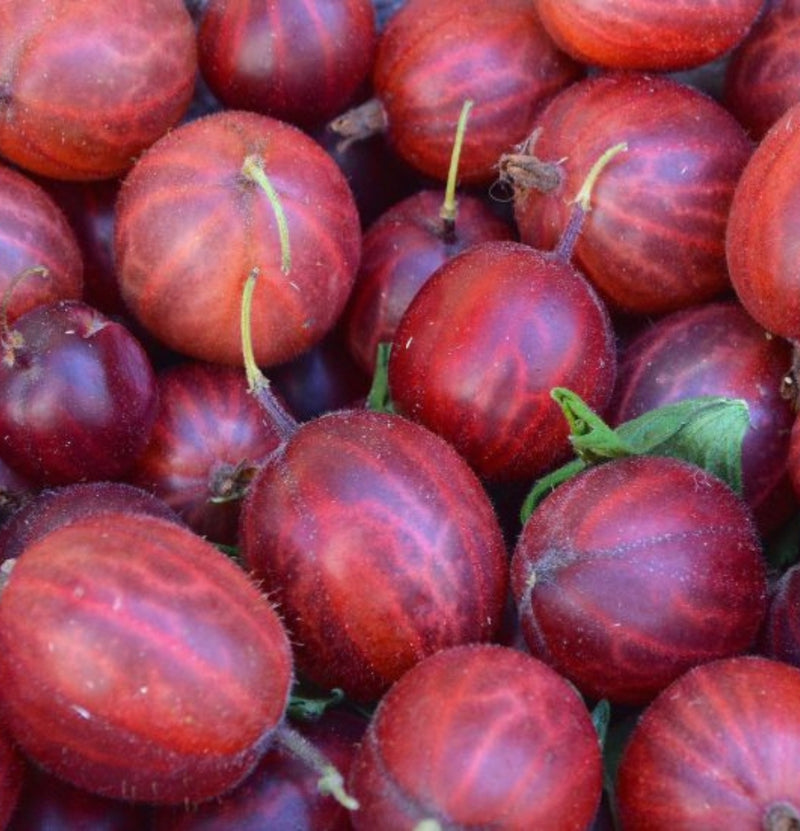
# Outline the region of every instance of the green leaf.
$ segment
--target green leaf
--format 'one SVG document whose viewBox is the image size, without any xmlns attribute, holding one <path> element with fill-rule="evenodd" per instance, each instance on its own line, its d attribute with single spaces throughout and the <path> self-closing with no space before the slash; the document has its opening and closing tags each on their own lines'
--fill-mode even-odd
<svg viewBox="0 0 800 831">
<path fill-rule="evenodd" d="M 376 365 L 370 390 L 367 397 L 366 405 L 368 409 L 380 412 L 395 412 L 391 399 L 388 380 L 388 366 L 391 349 L 391 342 L 380 342 L 377 348 Z"/>
<path fill-rule="evenodd" d="M 741 448 L 745 434 L 750 425 L 748 406 L 745 400 L 708 396 L 683 401 L 657 408 L 619 426 L 617 431 L 638 455 L 654 455 L 675 457 L 694 463 L 726 482 L 737 493 L 742 494 Z"/>
<path fill-rule="evenodd" d="M 737 493 L 742 494 L 741 448 L 745 434 L 750 425 L 748 405 L 744 400 L 713 396 L 705 396 L 678 402 L 654 409 L 613 429 L 606 424 L 577 394 L 564 388 L 553 388 L 551 395 L 561 408 L 571 430 L 570 440 L 577 458 L 543 477 L 535 483 L 524 502 L 520 513 L 521 523 L 525 523 L 539 502 L 556 487 L 591 465 L 617 458 L 634 455 L 670 456 L 694 463 L 726 482 Z"/>
</svg>

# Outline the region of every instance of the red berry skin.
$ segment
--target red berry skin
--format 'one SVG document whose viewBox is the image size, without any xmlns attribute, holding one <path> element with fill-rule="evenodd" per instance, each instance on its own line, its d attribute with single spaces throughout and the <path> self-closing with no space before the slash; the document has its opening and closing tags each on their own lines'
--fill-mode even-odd
<svg viewBox="0 0 800 831">
<path fill-rule="evenodd" d="M 601 4 L 591 0 L 534 0 L 534 5 L 547 31 L 560 48 L 579 61 L 596 66 L 616 69 L 658 71 L 686 69 L 708 63 L 734 47 L 743 39 L 761 9 L 762 0 L 680 0 L 666 5 L 659 0 L 637 0 L 636 4 L 625 0 L 605 0 Z"/>
<path fill-rule="evenodd" d="M 198 534 L 219 543 L 236 545 L 241 496 L 255 469 L 280 443 L 279 434 L 249 390 L 244 371 L 236 368 L 190 361 L 163 370 L 158 377 L 159 407 L 148 444 L 127 476 L 128 481 L 154 494 L 166 503 Z"/>
<path fill-rule="evenodd" d="M 270 457 L 251 484 L 242 507 L 240 549 L 245 562 L 278 605 L 293 639 L 298 670 L 323 689 L 339 687 L 357 701 L 374 701 L 405 671 L 427 655 L 449 646 L 492 639 L 500 625 L 507 593 L 507 556 L 498 521 L 489 500 L 472 471 L 448 444 L 422 427 L 396 415 L 357 410 L 329 414 L 302 425 L 280 451 Z"/>
<path fill-rule="evenodd" d="M 549 391 L 558 385 L 572 389 L 596 410 L 602 411 L 610 399 L 616 372 L 616 344 L 605 306 L 584 278 L 566 262 L 516 242 L 487 242 L 470 247 L 438 268 L 410 303 L 395 333 L 389 363 L 389 382 L 395 409 L 445 438 L 461 453 L 480 476 L 497 481 L 532 479 L 569 455 L 568 425 Z"/>
<path fill-rule="evenodd" d="M 664 457 L 630 457 L 601 464 L 562 484 L 537 507 L 524 527 L 512 558 L 512 589 L 520 616 L 523 634 L 530 651 L 571 680 L 587 697 L 632 705 L 645 704 L 690 666 L 743 652 L 752 646 L 766 611 L 766 569 L 756 532 L 746 506 L 725 484 L 693 464 Z"/>
<path fill-rule="evenodd" d="M 26 176 L 7 166 L 0 165 L 0 294 L 3 298 L 6 320 L 11 323 L 22 314 L 38 305 L 45 305 L 63 299 L 80 299 L 84 288 L 82 255 L 76 238 L 63 212 L 44 189 Z M 14 282 L 24 271 L 35 267 L 46 269 L 46 275 L 31 274 Z"/>
<path fill-rule="evenodd" d="M 800 2 L 796 0 L 767 0 L 763 7 L 763 12 L 742 43 L 733 51 L 727 64 L 724 79 L 723 100 L 726 106 L 745 127 L 754 139 L 759 141 L 788 108 L 800 101 Z"/>
<path fill-rule="evenodd" d="M 203 76 L 216 96 L 230 108 L 260 112 L 307 128 L 339 114 L 349 103 L 372 68 L 376 43 L 375 15 L 371 0 L 281 0 L 241 0 L 233 4 L 222 0 L 210 0 L 205 7 L 198 31 L 198 60 Z"/>
<path fill-rule="evenodd" d="M 0 76 L 3 80 L 0 101 L 0 152 L 24 169 L 57 179 L 86 180 L 114 178 L 128 170 L 137 156 L 179 121 L 191 101 L 197 69 L 195 34 L 190 16 L 181 0 L 132 0 L 118 4 L 97 3 L 93 0 L 49 0 L 45 3 L 10 0 L 0 8 Z"/>
<path fill-rule="evenodd" d="M 179 803 L 213 798 L 238 783 L 257 763 L 284 712 L 292 679 L 292 658 L 288 639 L 277 613 L 245 574 L 209 543 L 173 522 L 142 514 L 118 513 L 86 518 L 57 529 L 31 544 L 18 558 L 0 600 L 0 669 L 3 679 L 0 697 L 6 725 L 22 750 L 38 764 L 72 784 L 102 796 L 155 803 Z"/>
<path fill-rule="evenodd" d="M 491 828 L 500 831 L 583 831 L 590 825 L 600 800 L 602 777 L 598 739 L 584 702 L 564 679 L 533 657 L 499 645 L 470 645 L 443 650 L 408 671 L 381 700 L 351 767 L 348 785 L 361 807 L 350 816 L 356 831 L 399 831 L 420 827 L 423 820 L 436 820 L 445 828 Z"/>
<path fill-rule="evenodd" d="M 157 395 L 155 372 L 142 346 L 127 328 L 80 301 L 65 301 L 35 308 L 16 320 L 10 335 L 3 338 L 3 360 L 0 364 L 0 431 L 5 438 L 0 451 L 5 461 L 29 480 L 39 485 L 63 485 L 88 480 L 116 479 L 124 475 L 145 447 L 156 415 Z"/>
<path fill-rule="evenodd" d="M 796 230 L 800 221 L 800 103 L 785 112 L 763 138 L 742 173 L 731 203 L 726 242 L 727 259 L 732 285 L 741 303 L 754 319 L 770 332 L 791 339 L 800 338 L 800 275 L 795 248 Z"/>
<path fill-rule="evenodd" d="M 537 109 L 552 95 L 584 74 L 584 68 L 558 50 L 544 31 L 532 3 L 525 0 L 409 0 L 391 18 L 379 42 L 373 77 L 374 92 L 386 111 L 389 140 L 400 156 L 421 172 L 442 181 L 447 179 L 454 132 L 465 99 L 474 100 L 460 160 L 459 179 L 469 183 L 489 182 L 496 177 L 498 157 L 526 137 Z"/>
<path fill-rule="evenodd" d="M 699 305 L 667 315 L 646 328 L 628 344 L 620 357 L 614 399 L 609 409 L 609 421 L 615 425 L 639 416 L 649 410 L 688 398 L 706 395 L 724 396 L 744 400 L 748 407 L 750 422 L 742 447 L 743 492 L 763 534 L 767 534 L 787 520 L 797 505 L 790 483 L 787 461 L 790 433 L 795 415 L 790 404 L 781 394 L 781 383 L 791 362 L 791 350 L 784 340 L 769 336 L 736 302 L 717 302 Z"/>
<path fill-rule="evenodd" d="M 345 330 L 350 351 L 362 368 L 371 375 L 374 371 L 378 346 L 382 342 L 390 343 L 403 314 L 419 289 L 435 270 L 447 260 L 471 246 L 488 240 L 511 239 L 514 233 L 508 223 L 497 217 L 479 197 L 467 194 L 458 198 L 458 214 L 453 234 L 449 236 L 440 216 L 444 195 L 444 191 L 427 189 L 420 191 L 396 203 L 386 210 L 364 235 L 360 268 L 345 314 Z"/>
<path fill-rule="evenodd" d="M 690 670 L 667 688 L 644 712 L 630 738 L 619 765 L 616 792 L 621 831 L 695 831 L 699 829 L 766 829 L 774 831 L 796 827 L 800 810 L 800 669 L 753 655 L 714 661 Z"/>
<path fill-rule="evenodd" d="M 556 245 L 566 225 L 574 198 L 595 161 L 618 142 L 626 142 L 628 147 L 605 168 L 592 190 L 592 206 L 575 246 L 575 263 L 613 308 L 637 315 L 661 314 L 706 301 L 729 289 L 725 257 L 725 233 L 728 211 L 736 184 L 753 148 L 742 127 L 720 104 L 698 91 L 661 76 L 619 72 L 596 76 L 576 83 L 557 95 L 539 115 L 534 126 L 542 130 L 531 152 L 544 161 L 560 162 L 561 183 L 547 194 L 525 189 L 515 195 L 515 216 L 522 241 L 546 250 Z"/>
<path fill-rule="evenodd" d="M 279 743 L 268 749 L 253 772 L 235 789 L 215 800 L 207 801 L 200 805 L 163 807 L 155 811 L 151 831 L 263 831 L 267 829 L 299 831 L 351 831 L 350 810 L 319 789 L 320 773 Z M 319 719 L 292 724 L 345 778 L 367 724 L 366 718 L 343 710 L 327 710 Z"/>
<path fill-rule="evenodd" d="M 357 271 L 361 242 L 360 223 L 353 196 L 342 173 L 327 153 L 299 129 L 269 117 L 242 111 L 223 111 L 180 126 L 150 148 L 124 180 L 118 204 L 114 237 L 115 259 L 122 296 L 137 320 L 164 344 L 183 355 L 215 363 L 241 365 L 240 310 L 243 286 L 255 266 L 261 271 L 253 298 L 252 329 L 256 361 L 264 367 L 290 360 L 314 345 L 330 330 L 343 309 Z M 275 213 L 264 191 L 241 172 L 246 158 L 257 156 L 277 195 L 287 219 L 291 265 L 288 275 L 281 270 L 281 246 Z"/>
<path fill-rule="evenodd" d="M 782 574 L 775 582 L 771 589 L 768 609 L 764 625 L 759 638 L 759 651 L 766 656 L 795 666 L 800 668 L 800 565 L 796 564 Z"/>
</svg>

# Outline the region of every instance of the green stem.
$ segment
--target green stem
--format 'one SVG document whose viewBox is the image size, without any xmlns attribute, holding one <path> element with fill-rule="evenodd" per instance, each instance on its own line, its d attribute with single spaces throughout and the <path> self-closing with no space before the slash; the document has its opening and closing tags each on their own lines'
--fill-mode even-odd
<svg viewBox="0 0 800 831">
<path fill-rule="evenodd" d="M 283 440 L 288 439 L 298 428 L 297 422 L 281 404 L 273 392 L 269 381 L 257 365 L 252 340 L 252 301 L 256 280 L 260 272 L 259 267 L 254 267 L 246 279 L 242 294 L 240 322 L 242 348 L 245 371 L 249 390 L 266 412 Z"/>
<path fill-rule="evenodd" d="M 591 210 L 591 197 L 593 189 L 600 174 L 615 156 L 629 148 L 626 142 L 620 142 L 605 151 L 592 166 L 578 193 L 572 203 L 573 207 L 561 238 L 553 253 L 554 257 L 568 262 L 571 258 L 580 232 L 587 213 Z"/>
<path fill-rule="evenodd" d="M 463 104 L 457 125 L 446 185 L 444 201 L 440 213 L 440 217 L 443 221 L 445 240 L 452 241 L 455 237 L 455 223 L 457 212 L 457 204 L 455 196 L 458 168 L 468 119 L 470 111 L 474 105 L 474 101 L 467 99 Z"/>
<path fill-rule="evenodd" d="M 265 172 L 263 165 L 263 161 L 259 155 L 251 154 L 245 158 L 242 168 L 242 174 L 256 183 L 265 193 L 271 205 L 276 221 L 279 235 L 281 255 L 281 270 L 283 274 L 288 274 L 291 269 L 291 255 L 289 241 L 289 233 L 287 219 L 277 192 Z"/>
</svg>

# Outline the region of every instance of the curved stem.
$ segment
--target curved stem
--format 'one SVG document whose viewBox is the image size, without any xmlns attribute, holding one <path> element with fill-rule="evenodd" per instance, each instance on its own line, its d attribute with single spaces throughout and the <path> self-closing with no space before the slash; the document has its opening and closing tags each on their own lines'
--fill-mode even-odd
<svg viewBox="0 0 800 831">
<path fill-rule="evenodd" d="M 21 282 L 34 275 L 39 275 L 45 278 L 49 277 L 50 273 L 48 268 L 44 266 L 31 266 L 23 270 L 15 275 L 4 291 L 0 305 L 0 330 L 5 335 L 8 330 L 8 309 L 14 291 Z"/>
<path fill-rule="evenodd" d="M 788 803 L 782 802 L 771 804 L 765 814 L 762 825 L 764 831 L 800 831 L 800 814 L 794 806 Z"/>
<path fill-rule="evenodd" d="M 455 196 L 458 168 L 469 114 L 474 104 L 474 100 L 468 99 L 463 104 L 457 125 L 446 185 L 444 201 L 440 213 L 440 217 L 443 221 L 443 234 L 445 241 L 450 242 L 455 241 L 455 223 L 457 212 L 457 204 Z"/>
<path fill-rule="evenodd" d="M 554 257 L 568 262 L 571 258 L 586 215 L 591 209 L 591 198 L 593 189 L 601 173 L 615 156 L 622 152 L 628 150 L 627 142 L 621 142 L 608 149 L 599 157 L 590 170 L 572 204 L 573 206 L 564 231 L 553 253 Z"/>
<path fill-rule="evenodd" d="M 242 295 L 240 322 L 243 357 L 249 391 L 251 392 L 272 421 L 282 440 L 288 439 L 298 429 L 298 423 L 281 404 L 273 392 L 269 381 L 257 365 L 252 342 L 252 300 L 259 269 L 255 266 L 246 279 Z"/>
<path fill-rule="evenodd" d="M 263 161 L 259 155 L 251 154 L 245 158 L 242 168 L 242 174 L 257 184 L 265 193 L 270 203 L 276 220 L 280 242 L 281 260 L 281 270 L 283 274 L 288 274 L 291 269 L 291 254 L 289 242 L 289 232 L 287 219 L 277 192 L 265 172 L 263 166 Z"/>
</svg>

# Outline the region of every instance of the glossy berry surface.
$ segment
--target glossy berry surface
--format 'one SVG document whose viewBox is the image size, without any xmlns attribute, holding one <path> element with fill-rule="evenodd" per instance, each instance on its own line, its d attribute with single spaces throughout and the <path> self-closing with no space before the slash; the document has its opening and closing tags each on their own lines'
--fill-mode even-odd
<svg viewBox="0 0 800 831">
<path fill-rule="evenodd" d="M 497 645 L 473 645 L 444 650 L 418 664 L 399 680 L 380 702 L 351 768 L 349 784 L 361 807 L 351 815 L 355 830 L 364 831 L 380 827 L 389 831 L 426 827 L 424 820 L 453 828 L 479 827 L 510 831 L 536 828 L 545 831 L 585 831 L 600 801 L 602 773 L 597 736 L 583 701 L 566 681 L 541 662 L 521 652 Z"/>
<path fill-rule="evenodd" d="M 800 694 L 800 670 L 776 661 L 751 656 L 715 661 L 689 671 L 662 693 L 644 713 L 631 736 L 620 763 L 616 789 L 621 827 L 625 831 L 690 831 L 694 829 L 754 828 L 775 831 L 794 828 L 800 820 L 800 716 L 796 705 Z"/>
<path fill-rule="evenodd" d="M 634 705 L 644 704 L 692 665 L 744 652 L 752 645 L 766 610 L 766 570 L 756 532 L 745 504 L 726 485 L 694 465 L 676 459 L 641 456 L 614 460 L 593 467 L 561 485 L 533 511 L 522 532 L 512 558 L 512 589 L 520 616 L 523 634 L 530 651 L 571 680 L 587 697 Z"/>
<path fill-rule="evenodd" d="M 114 245 L 121 292 L 133 315 L 153 335 L 177 353 L 212 362 L 241 365 L 240 310 L 243 285 L 254 268 L 261 269 L 253 300 L 252 327 L 255 354 L 259 365 L 267 366 L 290 360 L 316 343 L 330 330 L 344 306 L 356 274 L 361 244 L 360 224 L 352 193 L 335 163 L 319 145 L 295 127 L 263 115 L 241 111 L 224 111 L 181 126 L 152 146 L 125 179 L 117 208 Z M 275 190 L 286 218 L 291 264 L 288 272 L 283 268 L 280 235 L 275 212 L 264 189 L 242 171 L 247 158 L 262 168 Z"/>
<path fill-rule="evenodd" d="M 764 532 L 773 530 L 788 519 L 796 505 L 789 479 L 787 464 L 790 434 L 795 415 L 789 403 L 781 394 L 781 382 L 791 363 L 790 347 L 784 340 L 769 336 L 736 302 L 717 302 L 700 305 L 665 316 L 647 328 L 628 344 L 619 360 L 617 384 L 609 419 L 615 425 L 639 416 L 649 410 L 688 398 L 710 395 L 741 399 L 747 403 L 750 422 L 742 447 L 744 495 Z"/>
<path fill-rule="evenodd" d="M 537 108 L 550 96 L 583 74 L 584 69 L 558 50 L 543 29 L 532 4 L 526 0 L 409 0 L 391 17 L 380 39 L 372 80 L 376 96 L 385 110 L 390 142 L 400 156 L 421 172 L 445 181 L 449 165 L 453 134 L 464 100 L 475 101 L 460 163 L 460 178 L 466 182 L 490 182 L 496 175 L 497 157 L 525 137 Z"/>
<path fill-rule="evenodd" d="M 276 0 L 266 3 L 261 0 L 241 0 L 231 3 L 220 0 L 211 0 L 205 5 L 198 32 L 198 62 L 205 79 L 218 98 L 229 108 L 255 111 L 308 127 L 333 117 L 346 108 L 371 69 L 377 38 L 372 0 Z"/>
<path fill-rule="evenodd" d="M 293 673 L 289 642 L 275 610 L 242 571 L 212 545 L 173 522 L 142 514 L 117 513 L 85 518 L 55 530 L 29 545 L 18 559 L 0 599 L 3 686 L 0 703 L 14 739 L 39 765 L 77 786 L 103 796 L 155 803 L 181 803 L 214 797 L 239 782 L 256 764 L 284 713 Z"/>
<path fill-rule="evenodd" d="M 158 378 L 159 406 L 149 441 L 128 475 L 127 480 L 154 494 L 171 507 L 197 533 L 219 543 L 236 545 L 240 500 L 257 467 L 280 443 L 279 434 L 248 389 L 244 370 L 192 361 L 162 370 Z"/>
<path fill-rule="evenodd" d="M 726 106 L 748 130 L 753 139 L 760 140 L 772 125 L 794 104 L 800 102 L 798 87 L 800 83 L 800 2 L 796 0 L 770 0 L 763 6 L 763 12 L 744 40 L 731 54 L 724 77 L 724 101 Z"/>
<path fill-rule="evenodd" d="M 534 129 L 542 129 L 530 152 L 543 161 L 556 163 L 556 187 L 544 193 L 522 186 L 515 196 L 515 216 L 522 241 L 544 249 L 552 248 L 561 237 L 571 209 L 570 204 L 596 160 L 617 142 L 626 142 L 628 150 L 616 156 L 604 170 L 592 192 L 592 206 L 575 246 L 575 263 L 614 308 L 635 314 L 660 314 L 709 300 L 729 288 L 725 254 L 726 221 L 734 189 L 753 148 L 743 129 L 724 108 L 706 95 L 665 77 L 631 72 L 603 74 L 575 83 L 554 98 L 536 118 Z"/>
<path fill-rule="evenodd" d="M 791 339 L 800 337 L 800 277 L 796 268 L 795 247 L 795 230 L 800 217 L 800 103 L 791 108 L 776 122 L 757 147 L 740 178 L 732 201 L 727 229 L 726 252 L 731 281 L 738 297 L 748 313 L 768 331 Z"/>
<path fill-rule="evenodd" d="M 43 485 L 59 485 L 90 479 L 114 479 L 122 476 L 145 447 L 156 414 L 157 392 L 155 375 L 144 349 L 127 329 L 80 301 L 61 301 L 55 304 L 37 307 L 16 320 L 11 330 L 3 335 L 3 359 L 0 365 L 0 430 L 5 438 L 0 452 L 7 463 L 31 481 Z"/>
<path fill-rule="evenodd" d="M 405 671 L 426 656 L 448 646 L 491 639 L 499 627 L 507 592 L 507 556 L 498 521 L 490 502 L 473 472 L 448 444 L 424 428 L 398 416 L 363 410 L 335 412 L 304 424 L 260 470 L 249 489 L 242 509 L 240 543 L 244 561 L 278 605 L 296 645 L 297 670 L 324 689 L 339 687 L 357 701 L 374 701 Z"/>
<path fill-rule="evenodd" d="M 0 164 L 0 289 L 6 320 L 11 323 L 22 314 L 38 305 L 44 305 L 64 299 L 81 299 L 84 287 L 82 254 L 76 238 L 63 212 L 45 190 L 31 179 L 10 167 Z M 43 269 L 42 273 L 34 273 L 30 269 Z"/>
<path fill-rule="evenodd" d="M 667 5 L 657 0 L 638 0 L 634 3 L 623 0 L 605 0 L 601 4 L 591 0 L 534 0 L 534 5 L 547 31 L 560 47 L 579 61 L 604 68 L 653 71 L 668 71 L 688 68 L 707 63 L 729 51 L 742 40 L 755 20 L 762 6 L 761 0 L 678 0 Z"/>
<path fill-rule="evenodd" d="M 345 313 L 345 328 L 349 349 L 362 368 L 370 374 L 374 371 L 378 344 L 391 342 L 401 318 L 414 296 L 432 273 L 447 260 L 469 247 L 481 242 L 512 238 L 513 232 L 508 223 L 497 217 L 480 197 L 468 195 L 458 198 L 457 217 L 450 231 L 439 216 L 444 198 L 444 191 L 425 189 L 396 203 L 384 212 L 364 235 L 360 268 Z"/>
<path fill-rule="evenodd" d="M 532 478 L 562 460 L 569 451 L 567 424 L 549 392 L 558 385 L 572 389 L 599 411 L 607 405 L 615 379 L 616 351 L 612 329 L 604 306 L 586 280 L 566 262 L 516 242 L 488 242 L 471 247 L 443 264 L 428 280 L 410 304 L 395 333 L 389 364 L 389 384 L 396 409 L 450 441 L 482 477 L 499 480 Z"/>
<path fill-rule="evenodd" d="M 195 37 L 191 19 L 181 0 L 132 0 L 119 4 L 96 3 L 92 0 L 50 0 L 46 3 L 10 0 L 0 7 L 0 153 L 25 169 L 57 179 L 84 180 L 111 178 L 128 170 L 136 156 L 178 122 L 191 101 L 197 67 Z"/>
</svg>

